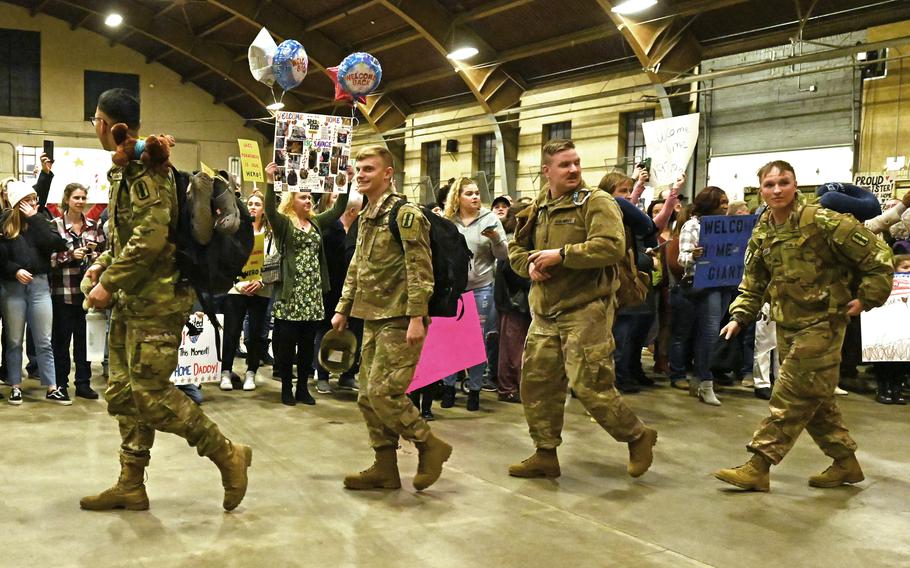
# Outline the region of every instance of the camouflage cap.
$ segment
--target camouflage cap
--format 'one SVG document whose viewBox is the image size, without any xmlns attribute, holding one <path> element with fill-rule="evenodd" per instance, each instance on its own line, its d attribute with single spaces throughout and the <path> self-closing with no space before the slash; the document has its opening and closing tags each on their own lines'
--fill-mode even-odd
<svg viewBox="0 0 910 568">
<path fill-rule="evenodd" d="M 355 335 L 349 330 L 337 331 L 333 329 L 326 332 L 319 347 L 318 358 L 319 364 L 330 373 L 337 374 L 344 373 L 353 366 L 357 349 L 357 341 Z"/>
</svg>

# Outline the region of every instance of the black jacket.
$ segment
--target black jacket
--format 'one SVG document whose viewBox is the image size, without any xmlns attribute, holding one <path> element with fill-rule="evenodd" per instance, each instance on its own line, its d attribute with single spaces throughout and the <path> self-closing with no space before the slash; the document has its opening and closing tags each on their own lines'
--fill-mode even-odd
<svg viewBox="0 0 910 568">
<path fill-rule="evenodd" d="M 0 238 L 0 275 L 5 280 L 16 280 L 16 272 L 20 269 L 25 269 L 33 275 L 46 274 L 50 271 L 50 257 L 53 252 L 61 252 L 67 250 L 66 242 L 54 229 L 48 219 L 40 213 L 26 219 L 25 226 L 19 236 L 13 239 Z M 7 211 L 0 218 L 0 227 L 4 223 L 7 217 L 11 212 Z"/>
</svg>

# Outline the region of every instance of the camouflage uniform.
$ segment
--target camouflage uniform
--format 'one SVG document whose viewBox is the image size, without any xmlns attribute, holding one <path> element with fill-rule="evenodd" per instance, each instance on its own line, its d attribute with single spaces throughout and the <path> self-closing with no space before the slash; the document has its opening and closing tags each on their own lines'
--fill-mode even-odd
<svg viewBox="0 0 910 568">
<path fill-rule="evenodd" d="M 731 317 L 744 327 L 754 320 L 761 308 L 766 292 L 770 298 L 771 320 L 777 324 L 777 344 L 782 362 L 770 402 L 771 415 L 763 421 L 747 448 L 776 464 L 782 460 L 805 427 L 825 454 L 837 460 L 853 455 L 857 445 L 849 434 L 835 400 L 834 390 L 838 383 L 841 348 L 847 323 L 846 306 L 855 296 L 867 310 L 882 305 L 889 297 L 892 287 L 892 253 L 888 247 L 852 217 L 814 206 L 800 206 L 795 209 L 786 225 L 775 225 L 769 211 L 763 214 L 753 232 L 746 255 L 746 267 L 739 294 L 730 307 Z"/>
<path fill-rule="evenodd" d="M 122 439 L 121 458 L 124 462 L 144 466 L 148 463 L 156 429 L 177 434 L 196 447 L 200 455 L 209 456 L 225 448 L 228 443 L 215 424 L 206 417 L 201 410 L 171 383 L 170 377 L 177 364 L 177 355 L 182 329 L 193 303 L 193 294 L 189 287 L 178 283 L 179 276 L 175 261 L 176 248 L 170 237 L 177 225 L 177 200 L 175 182 L 172 175 L 166 177 L 147 171 L 141 162 L 133 162 L 124 168 L 115 167 L 110 170 L 110 248 L 96 262 L 106 268 L 100 278 L 101 285 L 115 296 L 109 336 L 110 366 L 109 383 L 104 395 L 108 403 L 108 412 L 118 420 Z"/>
<path fill-rule="evenodd" d="M 390 189 L 360 213 L 356 250 L 347 274 L 343 291 L 335 312 L 364 320 L 359 386 L 358 404 L 366 422 L 372 447 L 377 449 L 398 447 L 399 435 L 413 442 L 425 442 L 430 434 L 430 428 L 405 394 L 411 382 L 423 345 L 409 346 L 405 340 L 410 316 L 427 316 L 429 299 L 433 290 L 433 275 L 429 237 L 429 222 L 415 205 L 405 204 L 399 209 L 397 220 L 402 242 L 398 244 L 389 228 L 390 209 L 403 197 Z"/>
<path fill-rule="evenodd" d="M 625 254 L 624 228 L 620 211 L 613 197 L 601 190 L 583 187 L 553 200 L 549 195 L 549 188 L 545 187 L 530 208 L 519 214 L 516 237 L 509 247 L 511 267 L 522 277 L 529 278 L 529 254 L 536 250 L 560 248 L 566 253 L 562 264 L 549 268 L 550 280 L 532 283 L 529 297 L 532 320 L 525 344 L 520 393 L 531 436 L 539 449 L 554 449 L 560 444 L 567 387 L 572 388 L 583 405 L 604 429 L 619 442 L 633 442 L 643 434 L 645 426 L 628 407 L 614 386 L 615 376 L 613 354 L 615 348 L 612 332 L 617 282 L 614 265 L 622 260 Z"/>
</svg>

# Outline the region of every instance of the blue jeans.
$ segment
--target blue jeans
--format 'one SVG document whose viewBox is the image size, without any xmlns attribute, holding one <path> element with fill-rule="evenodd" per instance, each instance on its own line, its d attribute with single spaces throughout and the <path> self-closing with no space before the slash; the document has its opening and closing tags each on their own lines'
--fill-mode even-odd
<svg viewBox="0 0 910 568">
<path fill-rule="evenodd" d="M 678 285 L 671 287 L 669 301 L 670 307 L 669 311 L 670 317 L 670 336 L 668 354 L 669 374 L 670 380 L 678 380 L 686 378 L 688 363 L 691 359 L 691 347 L 695 332 L 695 306 L 683 293 L 683 288 Z"/>
<path fill-rule="evenodd" d="M 695 372 L 699 381 L 713 381 L 713 374 L 710 368 L 711 360 L 720 329 L 720 324 L 724 314 L 729 307 L 731 294 L 728 289 L 716 288 L 707 291 L 695 304 L 696 320 L 695 359 Z"/>
<path fill-rule="evenodd" d="M 56 387 L 56 375 L 52 345 L 53 311 L 51 297 L 47 275 L 36 275 L 30 284 L 24 285 L 15 280 L 3 282 L 2 314 L 7 333 L 4 349 L 8 383 L 15 386 L 21 384 L 23 336 L 27 322 L 35 343 L 41 383 L 48 387 Z"/>
<path fill-rule="evenodd" d="M 654 317 L 653 313 L 617 313 L 615 319 L 612 331 L 615 343 L 615 350 L 613 355 L 615 364 L 616 382 L 617 386 L 634 386 L 638 383 L 633 372 L 638 371 L 643 372 L 641 362 L 641 353 Z"/>
<path fill-rule="evenodd" d="M 485 368 L 492 355 L 492 342 L 487 339 L 497 332 L 497 316 L 493 294 L 493 283 L 473 290 L 474 296 L 483 333 L 487 360 L 468 369 L 468 387 L 472 392 L 481 390 Z M 457 373 L 443 378 L 444 385 L 454 386 L 457 378 Z"/>
</svg>

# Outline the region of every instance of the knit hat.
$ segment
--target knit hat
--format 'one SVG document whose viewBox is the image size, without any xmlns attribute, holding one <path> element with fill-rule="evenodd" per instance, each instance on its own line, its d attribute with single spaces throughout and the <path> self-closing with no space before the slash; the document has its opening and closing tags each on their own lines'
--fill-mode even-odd
<svg viewBox="0 0 910 568">
<path fill-rule="evenodd" d="M 36 191 L 26 183 L 21 181 L 15 180 L 17 181 L 10 181 L 7 185 L 7 197 L 11 207 L 16 207 L 22 199 L 30 195 L 36 195 Z"/>
</svg>

